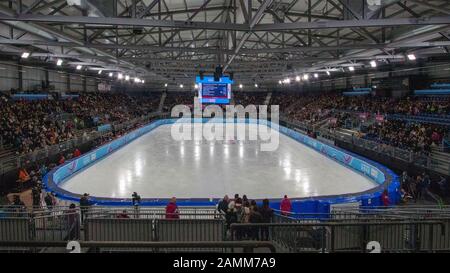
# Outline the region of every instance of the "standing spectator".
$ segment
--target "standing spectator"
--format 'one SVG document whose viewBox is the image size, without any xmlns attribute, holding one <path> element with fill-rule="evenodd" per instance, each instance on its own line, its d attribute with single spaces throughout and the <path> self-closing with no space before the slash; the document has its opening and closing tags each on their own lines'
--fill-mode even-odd
<svg viewBox="0 0 450 273">
<path fill-rule="evenodd" d="M 57 208 L 58 204 L 58 201 L 56 197 L 55 193 L 52 192 L 51 195 L 53 207 Z"/>
<path fill-rule="evenodd" d="M 447 197 L 448 193 L 448 184 L 446 178 L 442 176 L 440 176 L 440 180 L 437 183 L 439 186 L 441 194 L 443 197 Z"/>
<path fill-rule="evenodd" d="M 227 230 L 231 229 L 230 228 L 231 224 L 236 223 L 237 223 L 237 215 L 235 207 L 235 203 L 233 201 L 232 203 L 230 202 L 226 211 L 225 220 L 226 218 Z"/>
<path fill-rule="evenodd" d="M 384 190 L 381 196 L 383 206 L 386 207 L 387 207 L 391 204 L 390 203 L 388 192 L 387 190 Z"/>
<path fill-rule="evenodd" d="M 228 195 L 225 195 L 223 199 L 219 202 L 217 209 L 219 213 L 227 214 L 226 213 L 228 209 L 229 201 Z"/>
<path fill-rule="evenodd" d="M 246 224 L 250 223 L 250 215 L 251 213 L 250 204 L 248 200 L 245 203 L 243 200 L 243 207 L 241 219 L 240 223 Z M 243 233 L 246 238 L 249 238 L 251 235 L 251 228 L 246 228 L 243 228 Z"/>
<path fill-rule="evenodd" d="M 260 211 L 262 218 L 262 223 L 271 223 L 273 220 L 274 211 L 270 208 L 269 201 L 268 199 L 264 199 L 263 202 L 263 204 L 260 210 Z M 261 239 L 265 241 L 269 240 L 269 228 L 267 227 L 262 227 L 261 230 Z M 285 196 L 286 198 L 288 197 L 286 196 Z"/>
<path fill-rule="evenodd" d="M 132 197 L 132 203 L 134 207 L 135 218 L 139 218 L 139 208 L 141 200 L 140 194 L 139 196 L 137 193 L 138 192 L 133 192 Z"/>
<path fill-rule="evenodd" d="M 79 238 L 79 217 L 76 210 L 76 205 L 72 203 L 73 204 L 70 204 L 69 208 L 65 213 L 67 218 L 68 232 L 67 237 L 63 240 L 67 241 L 80 239 Z"/>
<path fill-rule="evenodd" d="M 176 203 L 176 198 L 174 197 L 172 197 L 170 201 L 166 207 L 166 219 L 179 219 L 179 212 L 178 207 Z"/>
<path fill-rule="evenodd" d="M 288 195 L 285 195 L 280 205 L 280 208 L 282 215 L 287 216 L 291 213 L 291 211 L 292 207 L 291 202 L 287 196 Z"/>
<path fill-rule="evenodd" d="M 431 185 L 431 181 L 429 175 L 425 173 L 423 174 L 422 187 L 422 198 L 426 197 L 424 196 L 429 193 L 429 189 Z"/>
<path fill-rule="evenodd" d="M 262 222 L 262 216 L 257 207 L 258 206 L 255 206 L 251 205 L 250 210 L 249 223 L 253 224 L 257 224 Z M 249 230 L 249 237 L 253 240 L 259 240 L 260 236 L 259 235 L 259 227 L 251 227 Z"/>
<path fill-rule="evenodd" d="M 51 211 L 53 208 L 53 199 L 51 193 L 52 192 L 47 192 L 46 196 L 44 197 L 44 201 L 47 207 L 47 209 Z"/>
<path fill-rule="evenodd" d="M 79 202 L 80 206 L 81 214 L 81 222 L 84 223 L 85 218 L 89 208 L 91 204 L 90 205 L 89 195 L 88 193 L 84 193 L 82 197 L 81 197 Z"/>
<path fill-rule="evenodd" d="M 34 186 L 32 189 L 32 194 L 33 208 L 36 209 L 40 208 L 41 198 L 41 192 L 39 187 L 38 186 Z"/>
<path fill-rule="evenodd" d="M 236 215 L 236 223 L 242 223 L 242 217 L 244 213 L 243 212 L 244 210 L 242 204 L 242 199 L 238 197 L 239 198 L 235 199 L 235 203 L 233 204 L 234 208 L 234 211 Z M 240 241 L 243 236 L 244 232 L 244 229 L 240 228 L 236 230 L 236 239 Z"/>
<path fill-rule="evenodd" d="M 233 208 L 235 208 L 236 200 L 239 199 L 239 194 L 235 194 L 234 197 L 234 199 L 230 201 L 229 202 L 229 209 L 232 205 Z"/>
<path fill-rule="evenodd" d="M 419 175 L 418 175 L 415 182 L 416 186 L 416 201 L 420 200 L 422 199 L 423 187 L 424 186 L 423 182 L 423 178 Z"/>
<path fill-rule="evenodd" d="M 407 173 L 405 170 L 402 174 L 401 181 L 401 186 L 405 186 L 408 182 L 409 178 Z"/>
<path fill-rule="evenodd" d="M 249 201 L 246 195 L 244 194 L 242 198 L 242 203 L 245 205 L 248 201 L 249 203 Z"/>
</svg>

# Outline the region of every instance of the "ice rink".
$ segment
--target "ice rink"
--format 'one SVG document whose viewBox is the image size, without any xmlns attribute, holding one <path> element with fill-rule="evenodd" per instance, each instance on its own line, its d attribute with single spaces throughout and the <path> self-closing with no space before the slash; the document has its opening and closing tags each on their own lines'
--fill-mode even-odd
<svg viewBox="0 0 450 273">
<path fill-rule="evenodd" d="M 81 194 L 85 192 L 98 197 L 129 198 L 134 191 L 138 192 L 142 198 L 166 198 L 174 196 L 181 198 L 217 198 L 227 194 L 231 196 L 236 193 L 245 194 L 250 198 L 280 198 L 286 194 L 290 197 L 303 197 L 325 195 L 332 195 L 361 192 L 376 187 L 376 183 L 330 159 L 310 148 L 280 133 L 279 147 L 276 151 L 270 152 L 260 151 L 260 141 L 175 141 L 171 136 L 171 125 L 162 125 L 132 142 L 86 169 L 78 173 L 59 185 L 62 189 Z M 256 130 L 257 126 L 251 124 L 248 130 Z"/>
</svg>

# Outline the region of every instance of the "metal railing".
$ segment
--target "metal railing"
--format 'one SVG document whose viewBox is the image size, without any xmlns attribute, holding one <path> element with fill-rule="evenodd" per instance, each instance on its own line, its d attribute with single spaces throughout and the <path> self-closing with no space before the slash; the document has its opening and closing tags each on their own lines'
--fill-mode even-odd
<svg viewBox="0 0 450 273">
<path fill-rule="evenodd" d="M 42 210 L 26 211 L 17 207 L 4 210 L 0 216 L 0 241 L 18 247 L 10 242 L 40 241 L 53 242 L 77 240 L 112 243 L 117 241 L 120 245 L 112 246 L 106 251 L 133 251 L 134 243 L 173 242 L 171 246 L 159 247 L 157 251 L 208 251 L 225 252 L 229 250 L 213 244 L 217 242 L 250 240 L 261 241 L 270 241 L 280 252 L 368 252 L 367 244 L 372 241 L 378 242 L 384 252 L 450 252 L 450 207 L 398 207 L 390 208 L 340 207 L 330 213 L 314 214 L 291 213 L 287 215 L 281 215 L 276 210 L 272 223 L 247 224 L 235 223 L 231 224 L 230 233 L 227 233 L 224 215 L 210 212 L 215 208 L 188 208 L 180 211 L 180 219 L 165 219 L 165 213 L 161 212 L 163 208 L 144 208 L 133 215 L 134 207 L 122 208 L 92 207 L 87 213 L 82 223 L 80 210 L 69 210 L 62 208 L 51 210 Z M 188 243 L 180 246 L 180 242 L 191 242 L 195 243 L 208 242 L 212 244 L 208 247 L 188 247 Z M 141 251 L 156 251 L 148 245 Z M 124 215 L 124 210 L 130 213 Z"/>
<path fill-rule="evenodd" d="M 231 224 L 232 240 L 238 240 L 242 238 L 248 239 L 249 235 L 254 236 L 259 233 L 265 241 L 264 234 L 270 241 L 274 243 L 281 252 L 320 252 L 324 253 L 343 252 L 369 252 L 368 245 L 369 242 L 375 242 L 379 243 L 382 252 L 446 252 L 450 251 L 450 235 L 444 224 L 439 221 L 382 221 L 374 222 L 357 222 L 343 223 L 339 222 L 315 223 L 281 223 L 259 224 Z M 249 237 L 255 239 L 256 237 Z"/>
<path fill-rule="evenodd" d="M 164 208 L 145 208 L 133 207 L 112 209 L 105 207 L 93 207 L 86 210 L 80 209 L 69 209 L 61 207 L 50 210 L 41 209 L 28 211 L 22 207 L 5 207 L 0 209 L 0 241 L 20 241 L 29 240 L 56 241 L 80 239 L 99 241 L 221 241 L 225 239 L 225 224 L 224 215 L 209 207 L 201 208 L 180 208 L 179 219 L 166 219 Z"/>
<path fill-rule="evenodd" d="M 78 241 L 83 252 L 158 252 L 172 250 L 179 250 L 194 249 L 199 251 L 206 250 L 222 249 L 226 252 L 236 252 L 240 250 L 247 253 L 251 253 L 255 252 L 255 249 L 266 249 L 272 253 L 276 253 L 276 248 L 271 242 L 263 241 L 231 241 L 209 242 L 134 242 L 118 241 L 114 242 L 100 241 Z M 7 248 L 3 251 L 14 252 L 15 249 L 20 248 L 20 252 L 66 252 L 73 251 L 73 248 L 67 249 L 68 242 L 64 241 L 56 241 L 52 242 L 42 241 L 6 241 L 0 240 L 0 253 L 3 248 Z M 48 250 L 48 248 L 58 248 L 52 250 Z"/>
</svg>

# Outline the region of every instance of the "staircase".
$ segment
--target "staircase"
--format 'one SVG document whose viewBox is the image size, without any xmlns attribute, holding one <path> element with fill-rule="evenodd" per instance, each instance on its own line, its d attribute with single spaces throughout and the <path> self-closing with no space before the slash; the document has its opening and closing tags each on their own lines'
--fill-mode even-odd
<svg viewBox="0 0 450 273">
<path fill-rule="evenodd" d="M 12 148 L 0 148 L 0 160 L 4 158 L 7 158 L 13 155 L 14 155 L 16 150 Z"/>
<path fill-rule="evenodd" d="M 448 153 L 441 151 L 439 147 L 432 147 L 432 150 L 430 154 L 430 157 L 432 168 L 438 172 L 446 175 L 450 175 L 450 153 Z"/>
<path fill-rule="evenodd" d="M 161 96 L 160 102 L 158 108 L 158 112 L 162 112 L 163 110 L 164 103 L 167 96 L 167 92 L 163 92 Z"/>
<path fill-rule="evenodd" d="M 269 105 L 271 100 L 272 94 L 272 92 L 269 92 L 266 97 L 265 102 L 264 100 L 264 105 Z"/>
</svg>

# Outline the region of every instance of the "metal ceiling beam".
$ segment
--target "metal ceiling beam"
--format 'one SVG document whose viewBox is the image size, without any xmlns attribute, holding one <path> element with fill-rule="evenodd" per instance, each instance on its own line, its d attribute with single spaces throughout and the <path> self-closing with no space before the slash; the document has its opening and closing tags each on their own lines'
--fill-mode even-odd
<svg viewBox="0 0 450 273">
<path fill-rule="evenodd" d="M 21 12 L 24 14 L 26 14 L 30 12 L 40 4 L 45 1 L 43 0 L 36 0 L 24 11 Z"/>
<path fill-rule="evenodd" d="M 431 17 L 425 18 L 396 18 L 382 19 L 360 20 L 345 20 L 327 21 L 305 22 L 286 23 L 266 24 L 260 24 L 254 27 L 253 31 L 280 31 L 287 30 L 310 29 L 323 29 L 342 28 L 365 27 L 378 27 L 401 26 L 424 25 L 445 25 L 450 24 L 450 17 Z"/>
<path fill-rule="evenodd" d="M 115 17 L 95 17 L 73 16 L 52 16 L 31 14 L 27 14 L 12 16 L 0 14 L 0 20 L 7 21 L 40 22 L 49 23 L 72 24 L 102 25 L 115 26 L 132 26 L 173 28 L 196 29 L 215 29 L 220 30 L 251 31 L 280 31 L 287 30 L 310 29 L 346 28 L 359 27 L 383 27 L 394 26 L 417 25 L 439 25 L 450 24 L 450 17 L 399 18 L 380 19 L 362 20 L 347 20 L 304 22 L 286 23 L 260 24 L 256 25 L 252 28 L 248 25 L 244 24 L 199 22 L 194 21 L 190 22 L 182 21 L 157 20 Z"/>
<path fill-rule="evenodd" d="M 39 22 L 49 23 L 72 24 L 100 25 L 117 26 L 155 27 L 175 28 L 192 29 L 207 29 L 228 30 L 245 31 L 249 30 L 249 26 L 242 24 L 206 23 L 202 22 L 193 22 L 181 21 L 140 19 L 119 17 L 95 17 L 73 16 L 52 16 L 31 14 L 14 16 L 0 14 L 0 20 L 5 21 Z"/>
<path fill-rule="evenodd" d="M 423 7 L 431 9 L 440 13 L 442 13 L 450 15 L 450 10 L 448 10 L 439 6 L 431 4 L 432 3 L 426 3 L 430 1 L 409 0 L 408 0 L 406 1 L 412 3 L 419 5 Z"/>
<path fill-rule="evenodd" d="M 265 0 L 261 5 L 256 13 L 252 18 L 249 23 L 249 28 L 252 29 L 261 19 L 264 13 L 264 12 L 267 8 L 272 2 L 274 0 Z M 242 36 L 240 41 L 238 45 L 224 67 L 223 71 L 225 72 L 234 59 L 239 53 L 244 44 L 250 36 L 252 31 L 248 31 Z"/>
<path fill-rule="evenodd" d="M 365 49 L 384 49 L 407 48 L 433 47 L 450 45 L 450 41 L 437 41 L 433 42 L 402 43 L 390 44 L 361 44 L 334 46 L 323 46 L 295 47 L 279 48 L 241 49 L 240 53 L 245 54 L 274 53 L 308 52 L 315 51 L 329 51 L 342 50 Z M 66 47 L 80 47 L 106 49 L 122 49 L 163 52 L 168 51 L 176 51 L 201 52 L 213 54 L 217 53 L 217 49 L 212 47 L 195 48 L 189 47 L 165 47 L 146 45 L 114 44 L 99 44 L 64 42 L 37 40 L 24 40 L 4 39 L 0 39 L 0 44 L 31 45 L 63 46 Z M 236 52 L 232 50 L 222 50 L 228 54 Z"/>
</svg>

